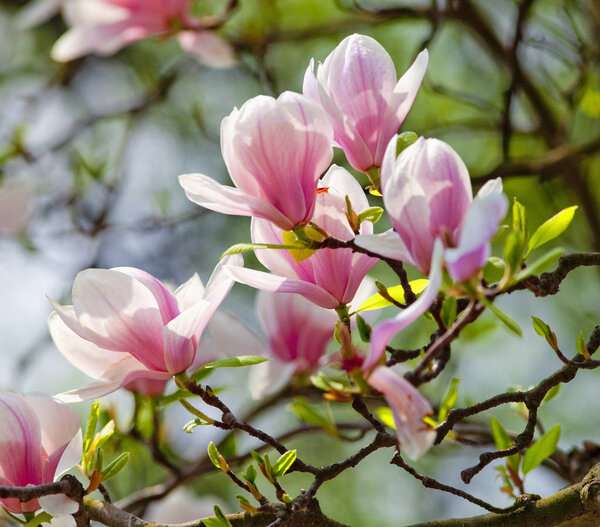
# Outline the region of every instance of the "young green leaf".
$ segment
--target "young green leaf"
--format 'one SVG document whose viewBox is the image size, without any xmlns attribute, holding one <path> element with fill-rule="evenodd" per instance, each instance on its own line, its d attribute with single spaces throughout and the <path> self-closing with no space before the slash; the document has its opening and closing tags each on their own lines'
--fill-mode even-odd
<svg viewBox="0 0 600 527">
<path fill-rule="evenodd" d="M 296 460 L 297 454 L 296 450 L 286 452 L 282 455 L 280 457 L 274 465 L 272 473 L 275 478 L 281 477 L 287 472 L 294 462 Z"/>
<path fill-rule="evenodd" d="M 584 338 L 583 333 L 581 330 L 576 341 L 576 346 L 577 352 L 581 355 L 586 359 L 590 359 L 591 358 Z"/>
<path fill-rule="evenodd" d="M 223 523 L 218 519 L 216 518 L 207 518 L 202 520 L 204 527 L 224 527 Z"/>
<path fill-rule="evenodd" d="M 222 511 L 218 505 L 214 505 L 214 511 L 216 518 L 220 521 L 222 526 L 225 527 L 232 527 L 231 524 Z"/>
<path fill-rule="evenodd" d="M 237 367 L 242 367 L 254 365 L 267 361 L 269 359 L 267 358 L 259 356 L 248 355 L 246 356 L 241 356 L 218 360 L 207 363 L 200 367 L 192 376 L 194 379 L 199 375 L 207 370 L 228 367 L 226 368 Z"/>
<path fill-rule="evenodd" d="M 357 314 L 356 317 L 356 322 L 358 331 L 360 337 L 363 342 L 370 342 L 370 336 L 372 328 L 364 319 L 364 318 Z"/>
<path fill-rule="evenodd" d="M 522 337 L 522 331 L 519 325 L 511 318 L 494 305 L 494 304 L 485 298 L 483 298 L 482 303 L 494 313 L 498 319 L 500 319 L 503 323 L 510 331 L 514 333 L 520 337 Z"/>
<path fill-rule="evenodd" d="M 365 221 L 369 221 L 372 223 L 376 223 L 381 217 L 383 213 L 383 209 L 380 207 L 371 207 L 364 210 L 358 214 L 358 220 L 359 224 Z"/>
<path fill-rule="evenodd" d="M 492 434 L 497 450 L 505 450 L 511 448 L 513 445 L 513 441 L 500 422 L 493 417 L 491 417 L 490 422 Z M 514 471 L 518 473 L 518 471 L 520 460 L 520 455 L 517 453 L 507 458 L 507 462 Z"/>
<path fill-rule="evenodd" d="M 375 413 L 385 426 L 390 427 L 388 428 L 396 429 L 395 421 L 393 415 L 391 408 L 387 407 L 378 407 L 375 411 Z"/>
<path fill-rule="evenodd" d="M 323 429 L 333 435 L 337 435 L 337 430 L 334 424 L 326 417 L 317 411 L 305 398 L 297 397 L 294 402 L 288 405 L 287 408 L 295 413 L 300 420 L 307 424 L 317 426 Z"/>
<path fill-rule="evenodd" d="M 398 135 L 397 151 L 397 155 L 409 146 L 416 142 L 418 140 L 418 136 L 415 132 L 407 131 L 402 133 Z"/>
<path fill-rule="evenodd" d="M 527 240 L 528 234 L 528 228 L 527 224 L 526 211 L 524 206 L 515 198 L 514 199 L 512 211 L 513 223 L 514 229 L 522 234 L 524 240 Z"/>
<path fill-rule="evenodd" d="M 523 234 L 517 231 L 513 231 L 508 236 L 505 242 L 503 256 L 507 265 L 514 273 L 520 269 L 523 257 L 524 243 Z"/>
<path fill-rule="evenodd" d="M 356 312 L 379 309 L 392 305 L 390 301 L 384 298 L 380 293 L 376 293 L 360 305 Z M 387 289 L 387 294 L 394 300 L 400 303 L 404 303 L 405 299 L 404 290 L 401 284 Z M 428 283 L 428 279 L 417 279 L 409 283 L 413 292 L 417 295 L 421 293 L 426 287 Z"/>
<path fill-rule="evenodd" d="M 549 390 L 543 400 L 545 402 L 547 402 L 551 400 L 557 396 L 560 392 L 562 384 L 557 384 Z"/>
<path fill-rule="evenodd" d="M 452 296 L 447 296 L 444 300 L 441 313 L 442 319 L 446 328 L 450 327 L 456 318 L 457 314 L 457 301 L 456 297 Z"/>
<path fill-rule="evenodd" d="M 250 464 L 242 475 L 243 478 L 247 481 L 253 485 L 255 484 L 257 475 L 257 472 L 253 464 Z"/>
<path fill-rule="evenodd" d="M 50 523 L 53 517 L 49 513 L 42 511 L 26 523 L 23 524 L 23 527 L 37 527 L 43 523 Z"/>
<path fill-rule="evenodd" d="M 83 450 L 85 454 L 88 451 L 95 435 L 96 430 L 99 417 L 100 402 L 98 400 L 92 404 L 90 411 L 83 441 Z"/>
<path fill-rule="evenodd" d="M 268 244 L 261 243 L 238 243 L 228 248 L 221 256 L 222 258 L 228 255 L 241 254 L 241 253 L 250 252 L 261 249 L 288 249 L 296 250 L 300 247 L 296 245 Z"/>
<path fill-rule="evenodd" d="M 254 450 L 250 450 L 249 452 L 255 460 L 259 465 L 263 465 L 265 462 L 264 458 Z"/>
<path fill-rule="evenodd" d="M 444 421 L 449 411 L 453 408 L 456 403 L 457 398 L 458 394 L 458 386 L 461 381 L 461 378 L 453 378 L 451 382 L 450 386 L 441 403 L 438 415 L 438 421 L 440 422 Z"/>
<path fill-rule="evenodd" d="M 535 443 L 529 447 L 523 458 L 522 471 L 524 476 L 533 470 L 543 462 L 543 461 L 554 453 L 556 449 L 560 435 L 560 424 L 556 425 L 547 432 Z"/>
<path fill-rule="evenodd" d="M 211 441 L 208 446 L 208 455 L 211 461 L 216 468 L 221 469 L 222 469 L 222 465 L 220 460 L 221 458 L 220 454 L 217 448 L 212 441 Z"/>
<path fill-rule="evenodd" d="M 102 482 L 106 481 L 117 475 L 125 466 L 129 460 L 129 453 L 127 452 L 121 454 L 107 466 L 103 473 Z"/>
<path fill-rule="evenodd" d="M 550 346 L 554 349 L 558 348 L 557 338 L 556 335 L 548 325 L 540 319 L 534 316 L 531 316 L 532 320 L 532 324 L 534 329 L 538 335 L 545 337 Z"/>
<path fill-rule="evenodd" d="M 530 239 L 526 256 L 527 256 L 536 248 L 548 242 L 562 234 L 569 226 L 574 216 L 577 206 L 571 206 L 561 211 L 542 224 L 533 234 Z"/>
<path fill-rule="evenodd" d="M 559 247 L 549 251 L 522 270 L 515 276 L 515 280 L 520 281 L 531 276 L 541 273 L 549 267 L 564 254 L 565 250 Z"/>
</svg>

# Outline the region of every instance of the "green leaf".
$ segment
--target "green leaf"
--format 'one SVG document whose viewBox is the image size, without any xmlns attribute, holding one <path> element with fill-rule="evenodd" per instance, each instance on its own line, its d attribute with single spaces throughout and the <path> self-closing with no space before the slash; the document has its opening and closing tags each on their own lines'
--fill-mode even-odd
<svg viewBox="0 0 600 527">
<path fill-rule="evenodd" d="M 86 453 L 91 445 L 93 439 L 95 435 L 96 430 L 99 417 L 100 402 L 97 401 L 92 404 L 90 411 L 83 441 L 83 452 Z"/>
<path fill-rule="evenodd" d="M 543 400 L 545 402 L 547 402 L 555 398 L 560 392 L 561 388 L 561 384 L 556 384 L 558 385 L 553 386 L 547 393 Z"/>
<path fill-rule="evenodd" d="M 416 142 L 418 139 L 418 135 L 414 132 L 408 131 L 402 133 L 398 135 L 397 151 L 397 155 L 409 146 Z"/>
<path fill-rule="evenodd" d="M 514 272 L 520 269 L 523 255 L 524 245 L 523 235 L 517 231 L 513 231 L 507 237 L 504 248 L 504 259 L 508 267 Z"/>
<path fill-rule="evenodd" d="M 506 328 L 520 337 L 522 337 L 522 331 L 519 325 L 515 321 L 502 311 L 486 298 L 482 298 L 481 300 L 484 305 L 488 308 L 496 315 L 498 319 L 502 321 Z"/>
<path fill-rule="evenodd" d="M 548 325 L 540 319 L 534 316 L 531 316 L 532 320 L 532 324 L 534 329 L 538 335 L 545 337 L 550 346 L 554 349 L 558 348 L 557 338 L 556 335 Z"/>
<path fill-rule="evenodd" d="M 236 499 L 237 499 L 241 507 L 245 510 L 246 510 L 246 507 L 252 507 L 251 503 L 250 502 L 245 496 L 241 495 L 236 495 Z"/>
<path fill-rule="evenodd" d="M 254 485 L 256 480 L 257 474 L 257 472 L 253 464 L 250 464 L 242 475 L 243 478 L 253 485 Z"/>
<path fill-rule="evenodd" d="M 203 525 L 206 527 L 223 527 L 223 524 L 219 519 L 215 518 L 207 518 L 202 520 Z"/>
<path fill-rule="evenodd" d="M 505 450 L 513 446 L 513 441 L 500 422 L 491 416 L 490 421 L 492 435 L 497 449 L 500 450 Z"/>
<path fill-rule="evenodd" d="M 337 435 L 337 430 L 335 426 L 328 418 L 321 414 L 314 408 L 310 404 L 304 397 L 296 397 L 293 402 L 287 406 L 288 409 L 294 412 L 301 421 L 307 424 L 319 427 L 334 435 Z"/>
<path fill-rule="evenodd" d="M 456 403 L 457 398 L 458 394 L 458 386 L 462 379 L 458 378 L 454 378 L 451 382 L 450 386 L 441 403 L 438 415 L 438 421 L 440 422 L 444 421 L 449 411 L 453 408 Z"/>
<path fill-rule="evenodd" d="M 392 305 L 392 303 L 383 297 L 380 293 L 376 293 L 360 305 L 356 312 L 379 309 Z M 387 289 L 387 293 L 391 298 L 400 303 L 404 303 L 405 299 L 404 290 L 401 284 Z M 410 282 L 409 284 L 413 292 L 417 295 L 421 293 L 426 287 L 428 283 L 428 279 L 418 279 Z"/>
<path fill-rule="evenodd" d="M 257 243 L 238 243 L 228 248 L 221 256 L 222 258 L 228 255 L 240 254 L 242 253 L 249 252 L 260 249 L 287 249 L 298 250 L 299 247 L 294 245 L 271 244 Z"/>
<path fill-rule="evenodd" d="M 379 407 L 375 409 L 375 413 L 385 426 L 390 427 L 388 428 L 396 429 L 396 425 L 391 408 L 387 407 Z"/>
<path fill-rule="evenodd" d="M 514 444 L 513 440 L 503 427 L 502 424 L 493 417 L 491 417 L 490 422 L 492 434 L 497 450 L 505 450 L 511 448 Z M 507 462 L 515 472 L 518 472 L 520 457 L 518 453 L 507 458 Z"/>
<path fill-rule="evenodd" d="M 514 278 L 519 281 L 542 272 L 552 265 L 557 260 L 564 254 L 565 250 L 559 247 L 551 250 L 536 260 L 518 273 Z"/>
<path fill-rule="evenodd" d="M 358 220 L 359 224 L 365 221 L 369 221 L 372 223 L 376 223 L 381 217 L 383 213 L 383 209 L 380 207 L 371 207 L 364 210 L 358 214 Z"/>
<path fill-rule="evenodd" d="M 292 451 L 288 451 L 281 455 L 273 467 L 272 474 L 276 478 L 283 476 L 289 469 L 292 465 L 296 459 L 297 455 L 297 451 L 293 449 Z"/>
<path fill-rule="evenodd" d="M 113 420 L 110 420 L 101 430 L 101 431 L 97 433 L 92 443 L 91 448 L 95 449 L 99 448 L 106 443 L 110 437 L 114 434 L 115 425 Z"/>
<path fill-rule="evenodd" d="M 456 297 L 452 296 L 447 296 L 442 305 L 442 309 L 441 313 L 442 319 L 446 328 L 450 327 L 456 318 L 457 314 L 457 301 Z"/>
<path fill-rule="evenodd" d="M 527 240 L 528 234 L 528 228 L 527 223 L 526 212 L 525 208 L 515 197 L 514 199 L 512 211 L 513 221 L 513 225 L 514 229 L 522 234 L 524 240 Z"/>
<path fill-rule="evenodd" d="M 536 248 L 548 242 L 562 234 L 569 226 L 574 216 L 574 214 L 578 206 L 571 206 L 561 211 L 546 221 L 534 232 L 529 241 L 527 255 Z"/>
<path fill-rule="evenodd" d="M 44 522 L 49 524 L 53 517 L 49 513 L 42 511 L 27 522 L 23 524 L 23 527 L 37 527 Z"/>
<path fill-rule="evenodd" d="M 259 356 L 248 355 L 244 356 L 241 356 L 218 360 L 210 362 L 200 367 L 192 376 L 195 379 L 199 374 L 203 373 L 207 370 L 226 367 L 242 367 L 254 365 L 267 361 L 269 359 Z"/>
<path fill-rule="evenodd" d="M 591 358 L 584 338 L 583 333 L 581 330 L 576 341 L 576 346 L 577 352 L 581 355 L 586 359 L 590 359 Z"/>
<path fill-rule="evenodd" d="M 361 316 L 357 314 L 356 317 L 356 322 L 358 331 L 360 337 L 363 342 L 370 342 L 370 336 L 372 328 Z"/>
<path fill-rule="evenodd" d="M 535 443 L 529 448 L 523 457 L 522 471 L 524 476 L 533 470 L 543 462 L 543 461 L 554 453 L 556 449 L 560 435 L 560 424 L 556 425 L 547 432 Z"/>
<path fill-rule="evenodd" d="M 263 457 L 254 450 L 250 450 L 249 452 L 259 465 L 263 465 L 265 462 Z"/>
<path fill-rule="evenodd" d="M 107 466 L 103 473 L 102 482 L 106 481 L 117 475 L 125 466 L 129 460 L 130 453 L 126 452 L 121 454 Z"/>
<path fill-rule="evenodd" d="M 208 455 L 211 461 L 216 468 L 221 469 L 222 469 L 220 458 L 220 454 L 217 448 L 212 441 L 211 441 L 208 446 Z"/>
<path fill-rule="evenodd" d="M 483 269 L 484 277 L 488 284 L 496 283 L 502 279 L 505 273 L 506 267 L 506 263 L 500 258 L 493 256 L 488 259 Z"/>
<path fill-rule="evenodd" d="M 222 511 L 218 505 L 214 505 L 214 511 L 216 518 L 220 521 L 222 526 L 225 527 L 232 527 L 231 524 Z"/>
</svg>

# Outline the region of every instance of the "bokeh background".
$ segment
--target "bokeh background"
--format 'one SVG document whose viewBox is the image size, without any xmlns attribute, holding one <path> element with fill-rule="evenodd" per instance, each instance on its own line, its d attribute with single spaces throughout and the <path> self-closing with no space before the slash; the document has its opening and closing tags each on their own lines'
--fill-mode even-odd
<svg viewBox="0 0 600 527">
<path fill-rule="evenodd" d="M 525 204 L 532 228 L 568 205 L 580 205 L 572 226 L 556 243 L 571 251 L 600 251 L 600 3 L 596 0 L 457 0 L 453 1 L 303 0 L 242 0 L 219 32 L 235 47 L 239 62 L 229 69 L 209 69 L 183 53 L 174 40 L 145 40 L 109 57 L 89 56 L 66 65 L 51 61 L 50 48 L 67 27 L 59 14 L 36 27 L 24 28 L 18 23 L 25 1 L 0 0 L 0 188 L 21 188 L 29 220 L 20 228 L 0 236 L 0 389 L 57 393 L 89 381 L 56 352 L 45 325 L 50 308 L 44 295 L 69 304 L 71 283 L 78 271 L 90 267 L 135 266 L 177 285 L 196 271 L 205 281 L 226 247 L 249 239 L 249 219 L 216 214 L 188 202 L 176 179 L 179 174 L 198 172 L 229 183 L 218 142 L 221 119 L 252 96 L 300 90 L 309 59 L 322 60 L 347 35 L 357 31 L 374 37 L 389 51 L 400 76 L 424 46 L 431 54 L 427 76 L 403 129 L 448 141 L 467 162 L 475 189 L 488 178 L 503 175 L 506 193 Z M 582 268 L 565 280 L 558 296 L 540 299 L 522 291 L 501 299 L 500 306 L 524 327 L 523 339 L 508 333 L 486 314 L 454 344 L 452 362 L 443 375 L 423 391 L 437 404 L 454 377 L 460 377 L 459 406 L 517 387 L 529 387 L 560 366 L 552 352 L 531 327 L 529 315 L 534 314 L 553 326 L 565 351 L 572 352 L 580 329 L 587 336 L 600 318 L 598 270 Z M 458 498 L 425 489 L 407 474 L 389 464 L 390 452 L 384 449 L 318 491 L 322 508 L 330 517 L 353 526 L 395 526 L 444 517 L 478 514 L 482 510 Z M 566 452 L 587 441 L 600 441 L 600 418 L 597 410 L 598 372 L 583 372 L 540 411 L 543 426 L 562 425 L 560 447 Z M 135 439 L 124 437 L 118 447 L 134 452 L 129 468 L 109 485 L 116 499 L 165 479 L 166 471 L 154 465 Z M 481 450 L 447 441 L 417 463 L 419 470 L 460 487 L 459 471 L 472 464 Z M 175 408 L 167 407 L 162 437 L 174 455 L 195 460 L 218 434 L 203 427 L 188 435 L 181 430 L 188 418 Z M 226 512 L 237 512 L 236 489 L 217 473 L 189 483 L 185 503 L 205 506 L 207 516 L 218 501 Z M 342 443 L 321 433 L 289 442 L 311 464 L 326 464 L 345 458 L 363 443 Z M 210 382 L 227 390 L 222 395 L 236 411 L 248 408 L 247 371 L 221 371 Z M 493 469 L 488 468 L 471 483 L 469 491 L 497 505 L 510 504 Z M 223 306 L 256 328 L 253 289 L 236 284 Z M 526 479 L 526 491 L 548 495 L 567 483 L 542 466 Z M 258 424 L 274 434 L 298 425 L 297 418 L 283 404 L 258 419 Z M 125 437 L 134 404 L 132 394 L 122 393 L 107 399 Z M 403 348 L 422 345 L 432 327 L 425 321 L 397 339 Z M 514 407 L 492 412 L 509 430 L 518 432 L 525 424 Z M 284 484 L 291 495 L 310 482 L 290 474 Z M 381 265 L 372 274 L 390 286 L 395 278 Z M 332 402 L 331 409 L 340 419 L 353 419 L 352 412 Z M 256 444 L 240 437 L 237 452 Z M 260 266 L 252 254 L 245 256 L 246 266 Z M 80 404 L 78 408 L 84 416 L 90 405 Z M 476 421 L 486 428 L 488 416 Z M 335 162 L 346 165 L 339 151 Z M 384 218 L 376 229 L 388 228 Z"/>
</svg>

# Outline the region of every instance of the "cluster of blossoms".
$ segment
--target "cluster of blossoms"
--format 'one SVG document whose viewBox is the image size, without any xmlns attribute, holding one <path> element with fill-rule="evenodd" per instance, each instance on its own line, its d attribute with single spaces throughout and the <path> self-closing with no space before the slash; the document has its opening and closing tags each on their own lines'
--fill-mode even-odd
<svg viewBox="0 0 600 527">
<path fill-rule="evenodd" d="M 72 364 L 98 382 L 58 396 L 64 402 L 100 397 L 123 387 L 150 396 L 161 395 L 169 378 L 193 370 L 223 354 L 253 353 L 271 358 L 252 372 L 251 393 L 256 399 L 277 391 L 293 379 L 299 382 L 324 365 L 349 374 L 350 386 L 368 396 L 384 395 L 393 413 L 400 447 L 413 460 L 428 450 L 436 434 L 424 421 L 433 407 L 404 377 L 385 365 L 385 351 L 392 337 L 429 310 L 444 283 L 462 294 L 474 294 L 480 273 L 490 254 L 490 243 L 508 206 L 499 179 L 486 184 L 474 199 L 466 166 L 452 147 L 437 139 L 399 140 L 397 133 L 415 99 L 427 67 L 428 53 L 424 50 L 398 82 L 392 59 L 374 39 L 354 34 L 343 41 L 315 71 L 312 62 L 306 72 L 302 94 L 286 92 L 276 99 L 262 95 L 251 99 L 221 122 L 221 150 L 235 187 L 225 186 L 202 174 L 180 175 L 180 183 L 191 201 L 218 212 L 252 217 L 251 235 L 257 257 L 270 272 L 244 268 L 241 255 L 228 255 L 219 263 L 205 288 L 196 274 L 173 292 L 150 274 L 134 268 L 92 269 L 81 272 L 74 281 L 71 307 L 54 303 L 48 326 L 57 348 Z M 1 395 L 0 410 L 19 425 L 0 430 L 0 478 L 9 484 L 24 485 L 50 481 L 61 471 L 64 455 L 78 430 L 70 410 L 54 400 L 41 399 L 32 406 L 30 396 Z M 368 288 L 367 274 L 381 258 L 410 264 L 429 277 L 426 289 L 394 318 L 373 325 L 369 351 L 364 351 L 351 340 L 352 316 Z M 169 30 L 174 15 L 189 25 L 186 1 L 148 2 L 164 15 L 161 25 L 147 17 L 141 24 L 134 0 L 87 0 L 80 3 L 111 4 L 117 11 L 92 30 L 110 51 L 142 36 Z M 236 319 L 217 310 L 235 281 L 263 290 L 257 298 L 257 312 L 266 339 L 261 339 Z M 373 224 L 382 211 L 370 206 L 364 190 L 353 175 L 341 166 L 331 165 L 334 147 L 342 149 L 351 167 L 369 176 L 372 193 L 379 193 L 394 228 L 382 234 L 373 234 Z M 89 27 L 79 24 L 57 45 L 59 50 L 80 41 Z M 325 354 L 336 327 L 342 351 L 329 355 Z M 6 500 L 5 506 L 14 511 L 37 509 L 37 503 L 16 504 Z M 47 416 L 64 425 L 58 430 L 43 427 Z M 21 462 L 32 469 L 24 476 L 13 469 Z"/>
</svg>

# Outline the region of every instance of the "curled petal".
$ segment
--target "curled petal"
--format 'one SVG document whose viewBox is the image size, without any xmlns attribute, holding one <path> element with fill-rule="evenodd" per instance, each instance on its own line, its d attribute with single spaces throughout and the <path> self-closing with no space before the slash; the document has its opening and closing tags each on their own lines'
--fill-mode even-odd
<svg viewBox="0 0 600 527">
<path fill-rule="evenodd" d="M 398 233 L 391 229 L 380 234 L 357 235 L 353 242 L 358 246 L 380 256 L 393 259 L 404 262 L 413 263 L 411 256 L 402 239 Z"/>
<path fill-rule="evenodd" d="M 499 223 L 506 214 L 509 202 L 503 193 L 493 192 L 474 200 L 465 217 L 461 227 L 458 247 L 445 250 L 445 259 L 448 272 L 455 281 L 462 282 L 475 275 L 485 264 L 490 254 L 490 241 L 497 231 Z"/>
<path fill-rule="evenodd" d="M 442 265 L 443 247 L 441 241 L 437 240 L 435 244 L 428 285 L 419 298 L 395 317 L 376 326 L 371 333 L 371 346 L 369 354 L 363 365 L 363 371 L 368 371 L 378 364 L 384 353 L 387 345 L 395 335 L 425 313 L 433 303 L 438 294 L 438 290 L 442 282 Z"/>
<path fill-rule="evenodd" d="M 397 376 L 389 367 L 378 366 L 367 379 L 368 383 L 383 394 L 392 411 L 396 427 L 396 433 L 402 450 L 411 460 L 415 460 L 422 456 L 431 446 L 435 442 L 436 432 L 429 427 L 423 422 L 423 418 L 433 413 L 430 403 L 422 396 L 418 390 L 402 377 Z"/>
<path fill-rule="evenodd" d="M 191 278 L 176 289 L 173 294 L 176 299 L 180 312 L 184 311 L 204 297 L 205 288 L 200 278 L 196 272 Z"/>
</svg>

